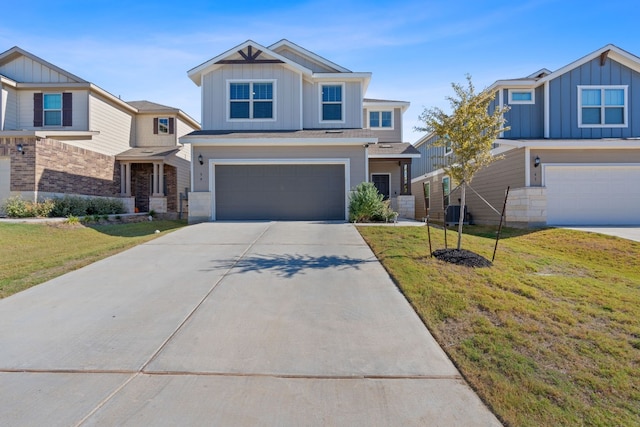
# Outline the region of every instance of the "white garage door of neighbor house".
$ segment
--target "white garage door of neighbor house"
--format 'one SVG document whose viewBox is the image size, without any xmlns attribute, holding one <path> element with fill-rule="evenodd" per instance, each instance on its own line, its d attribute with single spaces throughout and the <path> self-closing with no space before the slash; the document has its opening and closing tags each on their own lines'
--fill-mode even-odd
<svg viewBox="0 0 640 427">
<path fill-rule="evenodd" d="M 252 164 L 250 165 L 215 165 L 215 211 L 217 220 L 345 220 L 345 166 L 341 164 Z"/>
<path fill-rule="evenodd" d="M 552 225 L 640 225 L 640 165 L 585 165 L 545 165 L 544 170 L 547 199 L 547 224 Z"/>
<path fill-rule="evenodd" d="M 10 167 L 11 163 L 10 158 L 0 158 L 0 210 L 1 212 L 1 207 L 5 200 L 10 197 Z"/>
</svg>

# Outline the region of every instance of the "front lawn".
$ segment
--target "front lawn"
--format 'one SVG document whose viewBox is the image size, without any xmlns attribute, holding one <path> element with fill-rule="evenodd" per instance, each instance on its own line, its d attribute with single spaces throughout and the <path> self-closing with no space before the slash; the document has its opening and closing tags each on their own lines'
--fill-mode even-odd
<svg viewBox="0 0 640 427">
<path fill-rule="evenodd" d="M 185 221 L 165 221 L 158 221 L 123 224 L 99 225 L 88 227 L 79 225 L 47 224 L 0 223 L 0 299 L 53 278 L 162 235 L 169 231 L 186 225 Z M 156 235 L 155 230 L 161 231 Z"/>
<path fill-rule="evenodd" d="M 550 229 L 535 231 L 505 230 L 493 267 L 476 269 L 448 264 L 429 257 L 427 227 L 360 227 L 359 230 L 432 333 L 474 389 L 504 423 L 511 426 L 566 426 L 571 425 L 640 426 L 640 243 L 600 235 L 561 229 Z M 466 227 L 462 247 L 492 259 L 494 229 Z M 434 250 L 444 247 L 442 230 L 431 228 Z M 455 243 L 458 234 L 453 231 L 448 234 L 450 245 Z"/>
</svg>

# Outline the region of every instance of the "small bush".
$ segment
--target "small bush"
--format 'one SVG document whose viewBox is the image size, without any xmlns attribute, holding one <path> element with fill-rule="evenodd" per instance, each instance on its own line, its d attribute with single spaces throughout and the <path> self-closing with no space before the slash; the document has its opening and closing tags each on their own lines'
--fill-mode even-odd
<svg viewBox="0 0 640 427">
<path fill-rule="evenodd" d="M 65 221 L 65 223 L 71 225 L 75 225 L 80 223 L 80 219 L 76 216 L 69 216 Z"/>
<path fill-rule="evenodd" d="M 47 200 L 40 202 L 33 202 L 27 201 L 18 196 L 14 196 L 6 200 L 6 201 L 3 205 L 3 209 L 8 216 L 14 218 L 43 217 L 49 216 L 54 207 L 54 202 L 51 200 Z"/>
<path fill-rule="evenodd" d="M 76 216 L 99 215 L 119 214 L 124 213 L 124 205 L 121 200 L 117 199 L 103 198 L 86 198 L 74 196 L 66 196 L 54 199 L 55 206 L 50 216 L 62 217 L 66 217 L 71 215 Z"/>
<path fill-rule="evenodd" d="M 349 201 L 349 220 L 352 222 L 369 222 L 388 221 L 395 218 L 396 214 L 390 207 L 390 201 L 383 201 L 383 195 L 379 193 L 375 186 L 371 183 L 365 183 L 358 184 L 355 190 L 350 196 Z"/>
</svg>

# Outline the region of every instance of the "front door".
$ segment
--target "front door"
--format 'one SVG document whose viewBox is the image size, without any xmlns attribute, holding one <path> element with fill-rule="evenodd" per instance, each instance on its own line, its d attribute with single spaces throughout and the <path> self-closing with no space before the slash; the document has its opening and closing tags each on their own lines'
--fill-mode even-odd
<svg viewBox="0 0 640 427">
<path fill-rule="evenodd" d="M 372 182 L 377 189 L 379 193 L 383 195 L 385 200 L 389 199 L 390 193 L 390 176 L 387 174 L 372 174 Z"/>
</svg>

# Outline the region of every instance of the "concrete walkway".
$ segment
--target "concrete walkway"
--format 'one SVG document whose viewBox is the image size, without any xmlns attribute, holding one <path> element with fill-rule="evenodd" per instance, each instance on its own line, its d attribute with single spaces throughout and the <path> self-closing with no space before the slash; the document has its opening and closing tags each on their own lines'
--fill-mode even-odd
<svg viewBox="0 0 640 427">
<path fill-rule="evenodd" d="M 0 301 L 0 422 L 7 426 L 74 426 L 78 425 L 159 426 L 213 425 L 456 426 L 484 426 L 501 425 L 464 382 L 351 224 L 253 222 L 249 223 L 208 223 L 188 227 Z"/>
</svg>

